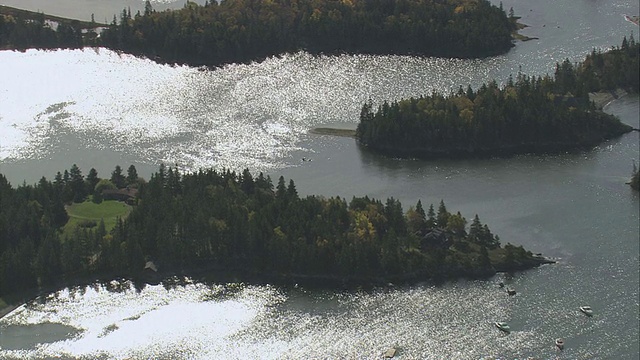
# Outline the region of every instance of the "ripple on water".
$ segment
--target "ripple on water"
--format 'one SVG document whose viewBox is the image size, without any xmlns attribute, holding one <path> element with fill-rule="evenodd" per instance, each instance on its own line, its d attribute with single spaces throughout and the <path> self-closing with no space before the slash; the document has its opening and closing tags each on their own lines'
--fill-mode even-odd
<svg viewBox="0 0 640 360">
<path fill-rule="evenodd" d="M 106 149 L 136 155 L 148 162 L 177 164 L 186 169 L 206 167 L 249 168 L 261 171 L 283 167 L 293 151 L 311 151 L 298 145 L 310 127 L 333 122 L 356 122 L 362 104 L 369 99 L 378 104 L 383 101 L 428 94 L 432 91 L 448 92 L 459 86 L 482 81 L 505 60 L 500 58 L 481 60 L 466 60 L 384 56 L 345 55 L 332 57 L 299 53 L 270 58 L 260 63 L 234 64 L 211 70 L 205 70 L 181 66 L 168 66 L 102 49 L 52 51 L 0 52 L 5 71 L 0 90 L 6 100 L 0 110 L 0 159 L 42 159 L 57 151 L 67 151 L 66 146 Z"/>
<path fill-rule="evenodd" d="M 542 285 L 532 280 L 540 276 L 530 271 L 516 278 L 497 278 L 485 281 L 460 281 L 439 286 L 426 285 L 340 293 L 300 289 L 283 290 L 270 286 L 249 286 L 241 284 L 211 285 L 192 283 L 176 286 L 148 286 L 138 290 L 129 282 L 94 285 L 63 290 L 28 304 L 0 321 L 0 328 L 27 328 L 41 324 L 55 324 L 66 329 L 77 329 L 75 333 L 37 345 L 3 346 L 0 357 L 136 358 L 245 359 L 353 358 L 364 359 L 379 358 L 383 351 L 391 347 L 397 347 L 403 359 L 479 359 L 552 358 L 558 355 L 553 340 L 558 337 L 565 338 L 567 346 L 562 355 L 566 358 L 584 358 L 610 353 L 612 347 L 617 351 L 633 351 L 633 344 L 625 344 L 618 331 L 607 330 L 611 322 L 623 321 L 629 309 L 612 304 L 609 310 L 598 303 L 594 317 L 586 317 L 578 311 L 580 292 L 577 282 L 555 284 L 565 291 L 545 291 L 537 288 Z M 537 270 L 557 279 L 555 272 L 567 273 L 566 264 Z M 497 285 L 500 280 L 521 290 L 516 296 L 509 296 Z M 511 334 L 503 333 L 492 324 L 496 321 L 507 321 L 511 327 Z"/>
<path fill-rule="evenodd" d="M 121 358 L 131 356 L 149 358 L 159 357 L 204 358 L 219 351 L 231 351 L 234 345 L 228 338 L 247 326 L 264 311 L 267 305 L 278 303 L 279 293 L 269 287 L 242 287 L 232 292 L 226 297 L 212 297 L 211 294 L 220 294 L 220 286 L 206 286 L 202 284 L 189 284 L 166 289 L 162 286 L 147 286 L 141 290 L 136 290 L 131 283 L 126 282 L 119 285 L 119 289 L 107 291 L 104 284 L 63 290 L 46 297 L 46 301 L 37 301 L 30 303 L 21 310 L 6 316 L 0 323 L 3 328 L 31 331 L 30 327 L 48 324 L 66 329 L 80 329 L 72 335 L 65 333 L 50 341 L 38 341 L 18 344 L 22 350 L 13 351 L 16 341 L 0 350 L 0 356 L 53 357 L 95 357 Z"/>
</svg>

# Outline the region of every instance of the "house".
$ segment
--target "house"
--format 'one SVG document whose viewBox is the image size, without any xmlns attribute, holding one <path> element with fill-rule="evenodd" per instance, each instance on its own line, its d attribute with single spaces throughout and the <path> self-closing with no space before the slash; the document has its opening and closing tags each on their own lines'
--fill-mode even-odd
<svg viewBox="0 0 640 360">
<path fill-rule="evenodd" d="M 140 280 L 148 284 L 153 285 L 158 285 L 161 281 L 161 277 L 155 264 L 151 261 L 147 261 L 144 268 L 140 274 Z"/>
<path fill-rule="evenodd" d="M 119 189 L 106 189 L 102 191 L 102 196 L 104 200 L 113 200 L 122 201 L 130 205 L 135 205 L 135 201 L 138 193 L 138 189 L 129 187 Z"/>
<path fill-rule="evenodd" d="M 421 240 L 421 249 L 426 252 L 430 248 L 435 248 L 433 247 L 442 248 L 446 248 L 450 247 L 452 243 L 447 235 L 447 232 L 443 229 L 435 228 L 437 229 L 433 229 L 424 235 Z"/>
</svg>

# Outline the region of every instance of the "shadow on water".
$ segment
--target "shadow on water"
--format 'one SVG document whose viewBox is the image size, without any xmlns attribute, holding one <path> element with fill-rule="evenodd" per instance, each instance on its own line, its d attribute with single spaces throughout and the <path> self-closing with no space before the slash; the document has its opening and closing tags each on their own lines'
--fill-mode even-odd
<svg viewBox="0 0 640 360">
<path fill-rule="evenodd" d="M 76 328 L 71 326 L 57 323 L 48 323 L 46 322 L 37 324 L 0 326 L 0 347 L 4 350 L 14 350 L 33 349 L 39 344 L 51 343 L 68 339 L 81 334 L 82 330 Z"/>
</svg>

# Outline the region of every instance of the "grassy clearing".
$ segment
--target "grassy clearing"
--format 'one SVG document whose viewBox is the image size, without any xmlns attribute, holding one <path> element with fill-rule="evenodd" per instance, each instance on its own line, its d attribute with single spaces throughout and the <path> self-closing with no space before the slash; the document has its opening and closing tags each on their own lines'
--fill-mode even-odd
<svg viewBox="0 0 640 360">
<path fill-rule="evenodd" d="M 82 223 L 86 221 L 95 221 L 98 225 L 103 218 L 107 232 L 114 228 L 118 217 L 124 218 L 131 212 L 131 206 L 119 201 L 112 200 L 104 201 L 100 204 L 96 204 L 89 200 L 82 203 L 75 203 L 66 207 L 67 212 L 70 218 L 68 222 L 63 229 L 63 236 L 72 234 L 75 229 Z"/>
</svg>

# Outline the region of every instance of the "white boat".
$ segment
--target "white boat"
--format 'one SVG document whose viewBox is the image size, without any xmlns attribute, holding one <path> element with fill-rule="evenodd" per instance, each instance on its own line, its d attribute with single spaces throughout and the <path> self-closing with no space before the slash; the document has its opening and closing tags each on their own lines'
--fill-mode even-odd
<svg viewBox="0 0 640 360">
<path fill-rule="evenodd" d="M 396 355 L 397 351 L 397 349 L 393 347 L 391 348 L 389 348 L 384 354 L 384 358 L 392 358 Z"/>
<path fill-rule="evenodd" d="M 580 311 L 584 313 L 584 314 L 588 316 L 592 316 L 593 315 L 593 311 L 591 307 L 587 305 L 583 305 L 585 306 L 580 306 Z"/>
<path fill-rule="evenodd" d="M 555 340 L 555 344 L 558 349 L 563 350 L 564 346 L 564 340 L 562 338 L 558 338 Z"/>
<path fill-rule="evenodd" d="M 640 26 L 640 17 L 636 15 L 632 16 L 626 15 L 627 14 L 623 15 L 625 19 L 626 20 Z"/>
<path fill-rule="evenodd" d="M 507 333 L 511 332 L 510 331 L 510 328 L 508 324 L 505 322 L 496 322 L 494 323 L 497 328 Z"/>
</svg>

